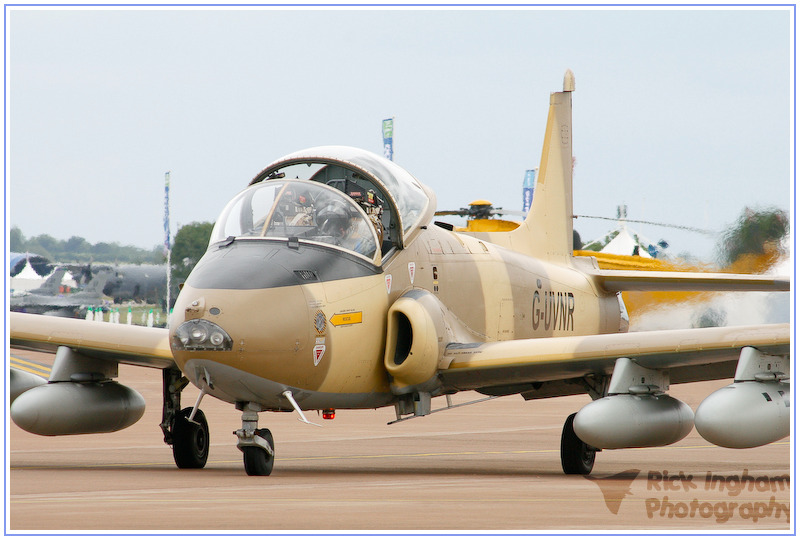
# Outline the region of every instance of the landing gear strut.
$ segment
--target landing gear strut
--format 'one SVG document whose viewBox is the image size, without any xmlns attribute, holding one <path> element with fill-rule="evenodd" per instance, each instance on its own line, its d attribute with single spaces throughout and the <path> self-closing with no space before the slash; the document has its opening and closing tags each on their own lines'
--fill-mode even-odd
<svg viewBox="0 0 800 540">
<path fill-rule="evenodd" d="M 563 428 L 561 442 L 561 461 L 564 474 L 575 474 L 586 475 L 590 474 L 593 467 L 597 450 L 580 440 L 575 433 L 573 426 L 574 419 L 577 413 L 572 413 L 566 420 Z"/>
<path fill-rule="evenodd" d="M 275 455 L 274 448 L 274 442 L 271 432 L 267 429 L 258 429 L 258 414 L 261 410 L 260 405 L 253 403 L 241 403 L 236 405 L 242 412 L 242 428 L 233 433 L 238 437 L 237 447 L 242 451 L 245 470 L 248 476 L 267 476 L 271 474 L 273 468 Z"/>
<path fill-rule="evenodd" d="M 207 461 L 210 442 L 208 424 L 202 411 L 198 410 L 193 420 L 188 419 L 193 408 L 181 409 L 180 402 L 181 392 L 188 384 L 188 379 L 177 369 L 164 369 L 162 373 L 163 391 L 163 409 L 161 426 L 165 443 L 172 446 L 174 459 L 177 466 L 184 469 L 193 468 L 203 468 Z"/>
</svg>

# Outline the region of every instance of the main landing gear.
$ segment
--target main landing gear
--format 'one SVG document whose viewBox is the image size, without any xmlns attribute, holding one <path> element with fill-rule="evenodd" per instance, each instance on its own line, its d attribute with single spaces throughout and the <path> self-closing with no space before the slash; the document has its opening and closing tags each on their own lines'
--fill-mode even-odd
<svg viewBox="0 0 800 540">
<path fill-rule="evenodd" d="M 208 433 L 208 423 L 202 410 L 198 409 L 193 418 L 189 419 L 192 413 L 192 406 L 181 410 L 181 392 L 190 381 L 176 369 L 165 369 L 162 373 L 164 405 L 161 421 L 161 430 L 164 434 L 164 442 L 172 446 L 172 456 L 179 469 L 201 469 L 207 465 L 210 440 Z"/>
<path fill-rule="evenodd" d="M 203 468 L 207 462 L 210 444 L 209 429 L 204 413 L 199 408 L 191 419 L 192 407 L 181 409 L 180 394 L 189 382 L 187 378 L 182 376 L 181 372 L 175 369 L 164 369 L 162 373 L 163 391 L 163 409 L 161 426 L 165 442 L 172 447 L 174 460 L 177 466 L 182 469 Z"/>
<path fill-rule="evenodd" d="M 586 475 L 590 474 L 593 467 L 597 450 L 580 440 L 574 432 L 573 424 L 576 413 L 572 413 L 566 420 L 563 428 L 561 442 L 561 449 L 560 453 L 563 472 L 566 474 L 573 474 Z"/>
<path fill-rule="evenodd" d="M 262 409 L 257 403 L 237 403 L 237 408 L 242 410 L 242 428 L 233 433 L 238 437 L 237 447 L 242 451 L 245 470 L 248 476 L 267 476 L 271 474 L 275 460 L 274 442 L 271 432 L 267 429 L 258 429 L 258 414 Z"/>
<path fill-rule="evenodd" d="M 164 369 L 163 374 L 163 413 L 161 427 L 164 433 L 164 441 L 172 446 L 174 459 L 177 466 L 182 469 L 203 468 L 207 462 L 210 444 L 208 424 L 203 412 L 197 409 L 193 418 L 190 418 L 193 407 L 180 409 L 180 394 L 189 381 L 176 369 Z M 267 476 L 271 474 L 275 460 L 274 439 L 269 429 L 258 429 L 258 413 L 262 410 L 260 404 L 249 402 L 236 404 L 237 408 L 242 411 L 242 428 L 234 432 L 238 439 L 237 446 L 242 452 L 245 471 L 250 476 Z M 575 433 L 573 425 L 576 412 L 566 418 L 562 433 L 560 452 L 562 468 L 565 474 L 587 475 L 591 473 L 594 463 L 597 449 L 583 442 Z M 295 406 L 291 394 L 286 398 Z M 295 407 L 308 424 L 299 407 Z"/>
<path fill-rule="evenodd" d="M 207 462 L 210 444 L 209 429 L 204 413 L 198 409 L 193 419 L 189 418 L 192 411 L 191 407 L 184 409 L 177 415 L 173 424 L 172 434 L 173 444 L 173 455 L 176 465 L 181 469 L 198 468 L 203 468 Z"/>
</svg>

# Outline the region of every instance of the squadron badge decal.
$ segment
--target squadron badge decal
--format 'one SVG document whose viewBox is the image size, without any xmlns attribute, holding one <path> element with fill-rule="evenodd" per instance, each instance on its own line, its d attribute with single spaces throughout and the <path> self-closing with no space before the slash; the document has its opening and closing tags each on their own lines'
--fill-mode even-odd
<svg viewBox="0 0 800 540">
<path fill-rule="evenodd" d="M 318 311 L 315 315 L 314 322 L 315 329 L 318 334 L 324 334 L 327 327 L 327 322 L 326 317 L 322 311 Z"/>
<path fill-rule="evenodd" d="M 314 347 L 313 351 L 314 361 L 314 365 L 315 367 L 320 363 L 321 359 L 324 354 L 326 350 L 326 346 L 323 344 L 319 344 Z"/>
</svg>

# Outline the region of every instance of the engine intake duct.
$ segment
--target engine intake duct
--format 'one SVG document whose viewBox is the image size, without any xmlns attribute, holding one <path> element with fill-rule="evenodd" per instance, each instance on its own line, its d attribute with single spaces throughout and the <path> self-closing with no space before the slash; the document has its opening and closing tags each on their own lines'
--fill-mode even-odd
<svg viewBox="0 0 800 540">
<path fill-rule="evenodd" d="M 390 308 L 388 314 L 387 341 L 384 361 L 385 367 L 392 378 L 392 391 L 397 394 L 409 393 L 432 378 L 435 374 L 439 357 L 439 338 L 443 333 L 441 316 L 430 298 L 420 294 L 407 294 L 397 299 Z"/>
<path fill-rule="evenodd" d="M 440 387 L 436 374 L 440 360 L 448 343 L 457 342 L 473 342 L 474 338 L 459 319 L 433 294 L 423 290 L 416 289 L 407 292 L 393 303 L 388 312 L 387 339 L 384 360 L 384 365 L 391 379 L 391 389 L 397 396 L 416 392 L 433 393 Z"/>
</svg>

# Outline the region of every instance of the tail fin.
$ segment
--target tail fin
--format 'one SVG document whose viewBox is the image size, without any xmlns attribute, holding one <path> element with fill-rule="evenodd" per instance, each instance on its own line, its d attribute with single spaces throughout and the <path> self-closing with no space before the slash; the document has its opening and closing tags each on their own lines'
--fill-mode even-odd
<svg viewBox="0 0 800 540">
<path fill-rule="evenodd" d="M 572 142 L 572 93 L 574 89 L 574 76 L 569 69 L 564 76 L 564 91 L 551 94 L 550 105 L 539 170 L 539 175 L 534 191 L 531 209 L 522 225 L 512 232 L 511 244 L 516 250 L 547 259 L 557 259 L 568 260 L 573 255 Z"/>
<path fill-rule="evenodd" d="M 55 295 L 59 293 L 62 280 L 66 273 L 66 267 L 57 267 L 42 285 L 36 289 L 29 292 L 39 294 Z"/>
<path fill-rule="evenodd" d="M 90 292 L 94 293 L 103 294 L 103 290 L 107 282 L 111 279 L 112 275 L 110 272 L 102 272 L 95 275 L 92 279 L 86 286 L 84 289 L 84 292 Z"/>
</svg>

